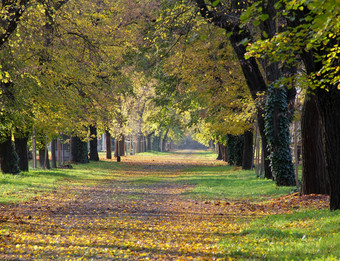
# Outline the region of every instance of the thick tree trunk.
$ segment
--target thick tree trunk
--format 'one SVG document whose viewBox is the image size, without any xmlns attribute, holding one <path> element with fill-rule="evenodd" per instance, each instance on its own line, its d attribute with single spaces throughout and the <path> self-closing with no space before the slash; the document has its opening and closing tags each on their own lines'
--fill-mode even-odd
<svg viewBox="0 0 340 261">
<path fill-rule="evenodd" d="M 253 154 L 253 132 L 251 131 L 246 131 L 244 134 L 243 154 L 242 165 L 242 169 L 249 170 L 252 168 Z"/>
<path fill-rule="evenodd" d="M 106 159 L 112 159 L 112 152 L 111 139 L 111 135 L 108 130 L 105 131 L 106 145 Z"/>
<path fill-rule="evenodd" d="M 259 92 L 267 92 L 267 86 L 264 80 L 261 72 L 255 59 L 251 58 L 246 60 L 244 56 L 246 52 L 246 47 L 238 42 L 248 37 L 252 38 L 249 34 L 245 34 L 233 33 L 230 38 L 231 43 L 236 54 L 240 62 L 241 68 L 245 77 L 247 84 L 253 98 L 256 99 Z M 262 141 L 262 147 L 264 155 L 264 166 L 265 176 L 268 180 L 273 178 L 270 166 L 269 153 L 267 143 L 267 139 L 265 134 L 264 117 L 264 111 L 263 109 L 265 101 L 262 101 L 262 105 L 258 106 L 257 118 L 258 126 Z"/>
<path fill-rule="evenodd" d="M 82 141 L 79 137 L 75 136 L 70 138 L 70 160 L 71 162 L 80 163 L 87 163 L 89 162 L 88 155 L 88 147 L 87 142 Z"/>
<path fill-rule="evenodd" d="M 227 147 L 222 144 L 220 144 L 220 150 L 222 155 L 222 159 L 224 162 L 228 162 L 229 161 L 229 157 Z"/>
<path fill-rule="evenodd" d="M 28 144 L 27 146 L 28 141 L 28 137 L 25 137 L 21 138 L 15 138 L 15 150 L 19 158 L 19 167 L 21 171 L 29 171 L 28 150 Z"/>
<path fill-rule="evenodd" d="M 302 173 L 302 185 L 301 190 L 302 194 L 329 194 L 329 183 L 328 178 L 326 175 L 326 170 L 324 153 L 323 149 L 321 124 L 316 102 L 316 97 L 313 93 L 306 97 L 303 109 L 301 123 L 302 147 L 303 168 Z"/>
<path fill-rule="evenodd" d="M 222 151 L 222 146 L 219 142 L 217 145 L 218 145 L 218 156 L 216 160 L 223 160 Z"/>
<path fill-rule="evenodd" d="M 90 148 L 89 159 L 93 161 L 99 161 L 98 148 L 97 149 L 98 145 L 97 130 L 96 126 L 90 125 Z"/>
<path fill-rule="evenodd" d="M 266 105 L 266 113 L 265 117 L 266 125 L 266 134 L 269 146 L 270 152 L 271 168 L 275 181 L 278 186 L 295 186 L 295 176 L 290 147 L 290 138 L 289 125 L 290 123 L 287 114 L 288 107 L 287 102 L 286 90 L 272 86 L 270 86 L 268 93 L 268 97 Z"/>
<path fill-rule="evenodd" d="M 0 144 L 0 161 L 1 169 L 2 173 L 7 174 L 18 174 L 20 173 L 20 169 L 18 163 L 19 159 L 17 154 L 15 151 L 13 143 L 11 139 L 11 135 L 6 137 L 2 137 L 2 141 L 3 140 Z"/>
<path fill-rule="evenodd" d="M 243 147 L 244 139 L 243 135 L 232 135 L 228 134 L 227 137 L 227 146 L 226 144 L 228 156 L 228 161 L 229 165 L 242 166 L 243 156 Z"/>
<path fill-rule="evenodd" d="M 318 108 L 322 125 L 322 138 L 324 147 L 326 166 L 326 172 L 328 175 L 330 187 L 330 210 L 336 210 L 340 209 L 340 90 L 335 86 L 329 86 L 328 91 L 320 88 L 316 90 Z"/>
<path fill-rule="evenodd" d="M 51 142 L 51 162 L 52 168 L 57 168 L 56 150 L 56 146 L 57 140 L 55 139 L 54 138 Z"/>
</svg>

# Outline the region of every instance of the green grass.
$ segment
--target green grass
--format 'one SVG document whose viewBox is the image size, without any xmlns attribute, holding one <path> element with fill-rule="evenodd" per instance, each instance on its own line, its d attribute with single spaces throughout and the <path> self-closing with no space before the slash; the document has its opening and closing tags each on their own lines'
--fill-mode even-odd
<svg viewBox="0 0 340 261">
<path fill-rule="evenodd" d="M 331 212 L 328 210 L 307 210 L 307 211 L 281 215 L 273 215 L 258 219 L 250 223 L 247 228 L 226 238 L 222 244 L 230 257 L 245 260 L 336 260 L 340 260 L 340 211 Z"/>
<path fill-rule="evenodd" d="M 89 164 L 85 164 L 73 165 L 74 169 L 54 169 L 50 170 L 36 169 L 32 169 L 28 172 L 23 172 L 18 175 L 0 174 L 0 204 L 7 204 L 15 202 L 26 201 L 33 197 L 48 191 L 56 189 L 61 185 L 66 186 L 70 185 L 83 184 L 91 185 L 94 179 L 101 179 L 111 175 L 113 170 L 121 167 L 116 162 L 92 162 Z"/>
<path fill-rule="evenodd" d="M 277 187 L 273 181 L 257 178 L 256 177 L 253 171 L 245 171 L 237 168 L 226 166 L 207 166 L 201 167 L 187 169 L 188 176 L 183 176 L 179 178 L 180 182 L 184 182 L 188 184 L 192 184 L 196 186 L 193 190 L 187 193 L 189 195 L 196 198 L 218 199 L 225 198 L 234 200 L 238 199 L 255 201 L 262 200 L 269 197 L 276 197 L 288 194 L 294 190 L 294 187 Z"/>
</svg>

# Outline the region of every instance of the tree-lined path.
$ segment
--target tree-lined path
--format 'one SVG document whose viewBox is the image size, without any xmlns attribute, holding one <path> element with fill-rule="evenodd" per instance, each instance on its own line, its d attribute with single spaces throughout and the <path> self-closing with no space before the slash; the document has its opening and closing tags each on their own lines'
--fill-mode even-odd
<svg viewBox="0 0 340 261">
<path fill-rule="evenodd" d="M 121 260 L 221 260 L 247 257 L 258 259 L 266 259 L 264 249 L 253 242 L 251 249 L 246 249 L 247 226 L 252 220 L 273 214 L 290 213 L 294 210 L 313 204 L 313 208 L 327 208 L 327 198 L 319 196 L 298 197 L 297 195 L 283 196 L 273 199 L 261 196 L 261 201 L 220 197 L 211 199 L 201 198 L 199 193 L 193 193 L 195 179 L 209 177 L 217 182 L 224 177 L 239 175 L 244 178 L 242 173 L 236 169 L 232 169 L 215 160 L 208 154 L 184 151 L 158 156 L 133 156 L 124 158 L 124 162 L 103 161 L 87 166 L 80 165 L 70 170 L 58 170 L 55 174 L 63 175 L 67 183 L 50 192 L 21 203 L 10 205 L 0 205 L 0 259 L 5 260 Z M 80 167 L 84 173 L 90 171 L 97 173 L 95 178 L 86 180 L 74 179 L 70 173 Z M 234 243 L 228 247 L 223 247 L 222 241 L 230 240 Z M 267 240 L 264 234 L 261 240 Z M 306 222 L 305 227 L 312 225 Z"/>
</svg>

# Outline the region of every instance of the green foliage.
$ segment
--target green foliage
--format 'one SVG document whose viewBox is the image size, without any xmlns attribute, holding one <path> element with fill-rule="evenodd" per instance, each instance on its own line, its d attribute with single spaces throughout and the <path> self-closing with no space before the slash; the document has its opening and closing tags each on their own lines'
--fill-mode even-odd
<svg viewBox="0 0 340 261">
<path fill-rule="evenodd" d="M 268 90 L 268 98 L 266 103 L 265 126 L 265 131 L 268 143 L 270 154 L 270 164 L 275 181 L 278 186 L 294 186 L 295 182 L 294 167 L 292 163 L 292 158 L 290 148 L 289 126 L 290 122 L 287 114 L 288 110 L 287 104 L 286 89 L 270 86 Z M 276 122 L 278 122 L 279 126 L 275 126 Z"/>
</svg>

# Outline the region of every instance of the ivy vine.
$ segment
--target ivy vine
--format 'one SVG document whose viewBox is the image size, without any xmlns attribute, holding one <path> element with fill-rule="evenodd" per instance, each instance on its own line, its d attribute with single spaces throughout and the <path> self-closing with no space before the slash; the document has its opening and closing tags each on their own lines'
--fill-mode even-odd
<svg viewBox="0 0 340 261">
<path fill-rule="evenodd" d="M 288 115 L 288 108 L 286 90 L 283 88 L 278 88 L 273 86 L 269 86 L 268 91 L 268 97 L 265 109 L 265 132 L 268 144 L 270 154 L 269 157 L 271 170 L 274 178 L 278 186 L 295 186 L 295 176 L 290 147 L 290 140 L 289 125 L 290 123 Z"/>
</svg>

